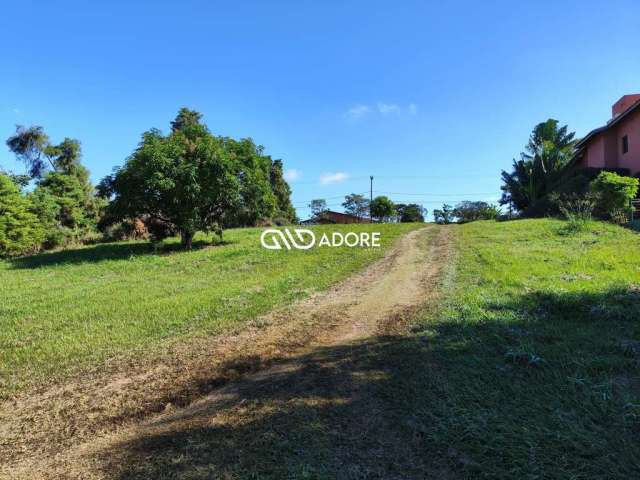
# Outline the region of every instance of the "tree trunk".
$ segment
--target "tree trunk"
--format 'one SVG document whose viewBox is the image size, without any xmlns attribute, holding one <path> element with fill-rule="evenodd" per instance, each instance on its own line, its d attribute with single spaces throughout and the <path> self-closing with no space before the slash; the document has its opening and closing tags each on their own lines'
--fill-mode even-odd
<svg viewBox="0 0 640 480">
<path fill-rule="evenodd" d="M 192 248 L 192 244 L 194 233 L 190 231 L 181 231 L 181 244 L 184 249 L 191 250 Z"/>
</svg>

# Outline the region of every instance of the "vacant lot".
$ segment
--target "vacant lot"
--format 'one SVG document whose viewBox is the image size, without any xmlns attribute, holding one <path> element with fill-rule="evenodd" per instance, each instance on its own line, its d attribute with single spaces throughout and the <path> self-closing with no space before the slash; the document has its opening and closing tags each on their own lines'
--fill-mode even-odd
<svg viewBox="0 0 640 480">
<path fill-rule="evenodd" d="M 461 478 L 512 479 L 623 479 L 640 477 L 640 247 L 637 233 L 598 222 L 570 235 L 563 221 L 527 220 L 502 223 L 482 222 L 459 226 L 431 226 L 404 236 L 382 259 L 336 287 L 266 316 L 264 325 L 248 328 L 210 343 L 188 337 L 187 347 L 158 356 L 167 365 L 137 365 L 127 379 L 106 377 L 5 405 L 0 414 L 0 439 L 6 438 L 5 478 L 188 479 L 335 479 L 383 478 L 388 479 Z M 354 269 L 379 253 L 350 252 L 323 259 L 335 266 L 351 262 Z M 239 246 L 232 244 L 178 256 L 203 255 Z M 298 253 L 288 257 L 294 265 L 306 256 Z M 285 262 L 276 266 L 283 273 L 291 267 Z M 319 272 L 328 267 L 311 262 Z M 282 292 L 279 302 L 291 298 Z"/>
<path fill-rule="evenodd" d="M 457 227 L 459 255 L 456 272 L 449 280 L 448 294 L 440 307 L 427 313 L 417 327 L 414 340 L 388 343 L 383 358 L 396 369 L 382 391 L 395 400 L 389 404 L 401 409 L 405 423 L 420 440 L 418 448 L 426 455 L 445 460 L 461 475 L 476 478 L 556 478 L 561 479 L 636 478 L 640 476 L 640 239 L 636 233 L 614 226 L 595 222 L 585 232 L 567 236 L 564 222 L 549 220 L 531 220 L 501 223 L 480 222 Z"/>
<path fill-rule="evenodd" d="M 400 234 L 417 227 L 416 225 L 360 225 L 341 229 L 349 231 L 380 231 L 383 248 L 318 248 L 308 251 L 267 251 L 259 246 L 260 229 L 231 230 L 225 233 L 224 244 L 211 247 L 203 236 L 193 252 L 174 252 L 177 240 L 167 242 L 158 253 L 154 253 L 150 245 L 142 242 L 104 244 L 10 261 L 0 261 L 0 398 L 22 387 L 87 366 L 98 365 L 106 359 L 125 354 L 146 353 L 171 338 L 220 333 L 277 306 L 308 295 L 312 291 L 325 288 L 381 256 L 384 249 Z M 340 226 L 328 228 L 317 227 L 318 231 L 341 230 Z"/>
</svg>

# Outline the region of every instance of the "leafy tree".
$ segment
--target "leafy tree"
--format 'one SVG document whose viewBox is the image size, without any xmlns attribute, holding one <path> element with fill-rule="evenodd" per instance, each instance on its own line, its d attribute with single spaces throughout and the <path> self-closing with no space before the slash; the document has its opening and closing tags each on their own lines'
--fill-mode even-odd
<svg viewBox="0 0 640 480">
<path fill-rule="evenodd" d="M 345 201 L 341 204 L 344 208 L 346 213 L 350 214 L 358 218 L 362 218 L 366 216 L 368 212 L 369 208 L 369 202 L 363 195 L 352 193 L 352 194 L 345 196 Z"/>
<path fill-rule="evenodd" d="M 442 209 L 435 209 L 433 212 L 435 222 L 441 224 L 449 224 L 453 222 L 455 218 L 454 210 L 452 206 L 447 204 L 443 204 Z"/>
<path fill-rule="evenodd" d="M 568 126 L 558 127 L 558 120 L 550 119 L 535 126 L 525 150 L 521 153 L 519 161 L 514 159 L 512 172 L 502 171 L 503 184 L 501 188 L 503 192 L 500 204 L 505 205 L 510 204 L 521 212 L 536 213 L 543 213 L 535 210 L 540 210 L 544 204 L 543 199 L 550 192 L 561 171 L 571 158 L 575 144 L 575 132 L 568 133 Z"/>
<path fill-rule="evenodd" d="M 428 211 L 419 204 L 396 204 L 396 208 L 400 223 L 420 223 L 424 222 L 424 218 Z"/>
<path fill-rule="evenodd" d="M 311 210 L 313 218 L 317 218 L 324 212 L 328 210 L 327 203 L 325 199 L 313 199 L 308 206 Z"/>
<path fill-rule="evenodd" d="M 613 172 L 602 171 L 595 180 L 591 182 L 590 187 L 591 191 L 597 195 L 599 199 L 597 209 L 601 215 L 611 218 L 621 217 L 625 217 L 630 208 L 630 202 L 637 195 L 639 180 L 636 178 L 621 176 Z"/>
<path fill-rule="evenodd" d="M 39 247 L 44 237 L 44 233 L 37 216 L 30 211 L 31 206 L 27 198 L 22 195 L 18 187 L 10 177 L 4 174 L 0 174 L 0 256 L 14 256 L 36 251 Z"/>
<path fill-rule="evenodd" d="M 81 145 L 79 141 L 68 137 L 56 145 L 51 143 L 43 128 L 38 126 L 27 127 L 17 126 L 15 134 L 7 140 L 7 144 L 18 159 L 24 162 L 28 169 L 29 177 L 21 179 L 25 187 L 30 177 L 37 180 L 36 186 L 30 196 L 33 211 L 38 217 L 45 230 L 45 247 L 58 246 L 73 238 L 79 238 L 95 230 L 99 213 L 105 202 L 94 197 L 94 190 L 89 179 L 89 172 L 81 163 Z"/>
<path fill-rule="evenodd" d="M 395 214 L 396 212 L 394 203 L 386 196 L 378 196 L 372 200 L 370 204 L 370 208 L 371 216 L 376 218 L 381 221 L 387 220 Z"/>
<path fill-rule="evenodd" d="M 27 187 L 31 180 L 30 176 L 21 174 L 16 174 L 12 172 L 8 171 L 4 171 L 0 170 L 0 175 L 4 175 L 8 176 L 19 189 L 19 190 L 23 190 L 26 186 Z"/>
<path fill-rule="evenodd" d="M 42 127 L 38 126 L 26 127 L 18 125 L 16 128 L 16 133 L 8 139 L 6 143 L 9 148 L 16 156 L 20 160 L 25 164 L 31 177 L 36 178 L 41 177 L 47 167 L 47 161 L 50 167 L 55 168 L 53 161 L 50 156 L 46 153 L 47 149 L 50 145 L 49 138 Z"/>
<path fill-rule="evenodd" d="M 460 223 L 464 223 L 479 220 L 485 220 L 496 219 L 499 214 L 498 208 L 494 205 L 481 201 L 462 201 L 456 205 L 453 213 Z"/>
<path fill-rule="evenodd" d="M 272 160 L 267 156 L 263 155 L 263 148 L 257 145 L 250 139 L 243 139 L 239 141 L 227 137 L 219 139 L 223 150 L 228 156 L 233 173 L 239 182 L 239 201 L 234 210 L 228 214 L 224 225 L 229 227 L 244 226 L 253 226 L 261 219 L 269 219 L 279 214 L 279 206 L 277 197 L 272 189 L 271 180 Z"/>
<path fill-rule="evenodd" d="M 80 166 L 81 149 L 80 142 L 74 139 L 66 138 L 58 145 L 51 144 L 50 139 L 41 126 L 24 127 L 19 125 L 16 129 L 16 133 L 7 140 L 7 145 L 17 158 L 25 164 L 32 179 L 41 179 L 49 169 L 57 172 L 84 175 L 76 172 L 84 167 Z"/>
<path fill-rule="evenodd" d="M 194 233 L 199 230 L 221 233 L 226 219 L 234 214 L 241 201 L 241 183 L 233 156 L 225 147 L 224 140 L 213 136 L 197 115 L 181 110 L 172 124 L 172 132 L 166 136 L 157 130 L 151 130 L 143 134 L 141 142 L 122 168 L 115 172 L 108 184 L 113 196 L 110 212 L 120 218 L 145 216 L 164 222 L 180 232 L 182 246 L 191 249 Z"/>
<path fill-rule="evenodd" d="M 30 196 L 33 208 L 45 230 L 45 247 L 49 248 L 62 245 L 73 239 L 79 239 L 96 230 L 99 215 L 106 205 L 105 201 L 94 197 L 93 188 L 84 175 L 80 176 L 56 172 L 49 172 L 39 182 Z M 84 173 L 84 168 L 77 170 Z"/>
<path fill-rule="evenodd" d="M 175 119 L 171 123 L 171 128 L 173 132 L 174 132 L 186 129 L 188 127 L 196 126 L 201 124 L 202 114 L 194 110 L 182 107 L 179 111 Z"/>
<path fill-rule="evenodd" d="M 277 215 L 291 222 L 296 222 L 296 212 L 291 202 L 291 189 L 290 187 L 284 178 L 284 172 L 282 160 L 278 159 L 271 162 L 270 178 L 271 188 L 275 196 L 276 200 Z"/>
</svg>

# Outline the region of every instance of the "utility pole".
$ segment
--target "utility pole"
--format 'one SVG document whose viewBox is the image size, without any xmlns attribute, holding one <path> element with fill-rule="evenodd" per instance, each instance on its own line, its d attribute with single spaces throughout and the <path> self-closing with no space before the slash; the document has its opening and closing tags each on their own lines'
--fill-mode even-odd
<svg viewBox="0 0 640 480">
<path fill-rule="evenodd" d="M 371 213 L 371 203 L 373 199 L 373 194 L 372 196 L 373 190 L 373 176 L 370 176 L 370 198 L 369 209 L 370 223 L 373 223 L 373 221 Z"/>
</svg>

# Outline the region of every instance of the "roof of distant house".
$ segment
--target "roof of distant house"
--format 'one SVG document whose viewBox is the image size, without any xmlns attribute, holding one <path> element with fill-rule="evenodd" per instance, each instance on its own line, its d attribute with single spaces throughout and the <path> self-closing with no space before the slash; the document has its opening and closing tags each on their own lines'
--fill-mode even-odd
<svg viewBox="0 0 640 480">
<path fill-rule="evenodd" d="M 632 113 L 640 108 L 640 100 L 638 100 L 629 107 L 624 111 L 610 120 L 607 124 L 601 127 L 595 129 L 590 132 L 575 145 L 576 153 L 579 153 L 589 140 L 598 134 L 605 131 L 621 122 L 625 118 Z"/>
</svg>

